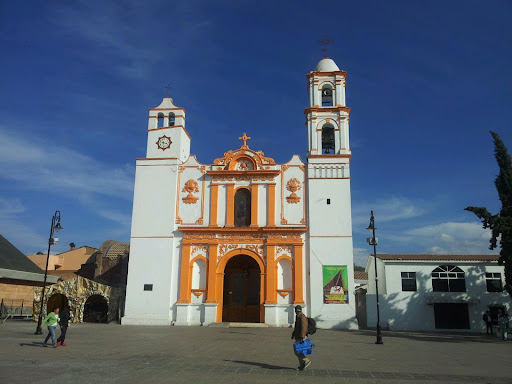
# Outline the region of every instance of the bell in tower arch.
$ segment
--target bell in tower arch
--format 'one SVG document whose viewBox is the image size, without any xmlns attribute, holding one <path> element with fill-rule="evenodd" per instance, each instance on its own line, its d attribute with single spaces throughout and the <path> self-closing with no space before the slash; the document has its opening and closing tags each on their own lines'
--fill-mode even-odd
<svg viewBox="0 0 512 384">
<path fill-rule="evenodd" d="M 324 126 L 322 129 L 322 147 L 323 153 L 327 154 L 331 153 L 330 151 L 331 149 L 334 154 L 335 150 L 335 143 L 334 132 L 334 128 L 330 126 Z"/>
</svg>

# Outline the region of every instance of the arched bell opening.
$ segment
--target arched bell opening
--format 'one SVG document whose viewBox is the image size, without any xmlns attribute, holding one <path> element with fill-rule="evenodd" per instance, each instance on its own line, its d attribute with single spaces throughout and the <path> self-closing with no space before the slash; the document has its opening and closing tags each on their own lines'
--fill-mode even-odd
<svg viewBox="0 0 512 384">
<path fill-rule="evenodd" d="M 322 87 L 322 106 L 325 107 L 329 107 L 334 105 L 333 93 L 333 89 L 328 85 L 326 85 Z"/>
<path fill-rule="evenodd" d="M 325 124 L 322 128 L 322 152 L 325 154 L 330 154 L 332 149 L 332 153 L 335 153 L 335 146 L 334 127 L 330 124 Z"/>
<path fill-rule="evenodd" d="M 103 296 L 99 295 L 91 295 L 87 300 L 84 305 L 83 318 L 83 322 L 107 323 L 108 317 L 108 304 L 106 300 Z"/>
<path fill-rule="evenodd" d="M 158 112 L 157 124 L 157 128 L 161 128 L 164 127 L 164 114 L 160 112 L 159 114 Z"/>
<path fill-rule="evenodd" d="M 223 285 L 223 295 L 222 322 L 249 322 L 258 323 L 261 321 L 262 299 L 263 292 L 261 292 L 262 282 L 262 276 L 259 264 L 255 259 L 247 255 L 242 254 L 237 256 L 232 257 L 227 263 L 224 270 Z"/>
</svg>

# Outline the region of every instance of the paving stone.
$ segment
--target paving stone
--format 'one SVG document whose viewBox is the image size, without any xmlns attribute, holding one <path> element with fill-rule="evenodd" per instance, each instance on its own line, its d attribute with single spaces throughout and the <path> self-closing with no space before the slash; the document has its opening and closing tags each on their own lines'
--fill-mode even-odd
<svg viewBox="0 0 512 384">
<path fill-rule="evenodd" d="M 64 382 L 109 384 L 150 382 L 155 383 L 265 383 L 324 384 L 349 383 L 353 384 L 374 383 L 404 384 L 475 383 L 512 384 L 512 375 L 509 368 L 510 344 L 480 335 L 400 333 L 383 332 L 386 344 L 375 347 L 373 331 L 350 331 L 320 330 L 314 335 L 315 353 L 311 356 L 312 364 L 305 372 L 295 371 L 298 363 L 293 353 L 288 328 L 266 328 L 178 327 L 144 327 L 97 324 L 74 324 L 68 329 L 67 346 L 55 349 L 41 347 L 41 337 L 33 335 L 35 323 L 24 321 L 8 321 L 0 326 L 0 382 L 11 384 L 54 384 L 56 380 Z"/>
</svg>

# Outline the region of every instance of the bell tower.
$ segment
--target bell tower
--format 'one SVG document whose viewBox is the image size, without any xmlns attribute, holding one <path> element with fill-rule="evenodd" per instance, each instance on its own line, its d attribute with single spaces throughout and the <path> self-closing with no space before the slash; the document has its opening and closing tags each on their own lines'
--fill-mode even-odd
<svg viewBox="0 0 512 384">
<path fill-rule="evenodd" d="M 308 139 L 307 168 L 308 202 L 308 248 L 310 277 L 308 284 L 309 316 L 315 317 L 320 328 L 357 328 L 357 322 L 355 318 L 355 303 L 353 269 L 353 253 L 350 186 L 350 166 L 351 153 L 349 143 L 349 116 L 350 110 L 346 105 L 345 96 L 346 72 L 342 71 L 331 58 L 324 57 L 317 65 L 314 71 L 307 74 L 309 95 L 309 107 L 305 109 Z M 329 302 L 329 287 L 325 285 L 325 278 L 333 268 L 345 271 L 339 289 L 346 292 L 346 302 L 335 303 Z"/>
<path fill-rule="evenodd" d="M 306 125 L 308 128 L 308 156 L 325 154 L 350 155 L 349 141 L 348 136 L 348 128 L 350 108 L 346 106 L 345 98 L 346 72 L 339 69 L 335 62 L 331 58 L 324 57 L 317 65 L 314 71 L 310 72 L 307 76 L 308 80 L 309 100 L 309 108 L 305 108 L 306 120 Z"/>
</svg>

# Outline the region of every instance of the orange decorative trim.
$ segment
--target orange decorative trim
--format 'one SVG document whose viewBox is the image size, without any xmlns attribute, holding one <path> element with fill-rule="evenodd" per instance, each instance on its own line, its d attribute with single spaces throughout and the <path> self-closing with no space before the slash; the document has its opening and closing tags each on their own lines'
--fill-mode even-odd
<svg viewBox="0 0 512 384">
<path fill-rule="evenodd" d="M 227 184 L 227 197 L 226 216 L 226 225 L 229 226 L 234 226 L 234 184 L 230 183 L 232 184 Z"/>
<path fill-rule="evenodd" d="M 180 165 L 178 168 L 178 178 L 177 182 L 178 194 L 180 190 L 181 180 L 181 175 L 185 170 L 187 168 L 195 168 L 202 172 L 202 181 L 201 200 L 201 211 L 200 216 L 195 222 L 191 223 L 184 223 L 189 224 L 203 225 L 204 221 L 204 214 L 206 182 L 205 174 L 206 166 L 202 165 L 187 166 Z M 195 204 L 199 198 L 192 195 L 192 192 L 200 192 L 195 190 L 189 191 L 189 195 L 182 199 L 185 204 Z M 175 224 L 183 224 L 183 219 L 179 216 L 180 201 L 178 198 L 176 201 L 176 217 Z M 195 187 L 198 187 L 198 184 L 192 178 L 185 183 L 184 188 L 180 191 L 187 192 L 195 182 Z"/>
<path fill-rule="evenodd" d="M 341 71 L 324 72 L 314 71 L 307 74 L 306 75 L 306 76 L 308 79 L 312 77 L 327 77 L 339 75 L 345 77 L 346 79 L 347 73 L 347 72 L 340 70 Z M 314 81 L 319 81 L 316 79 L 314 79 Z"/>
<path fill-rule="evenodd" d="M 342 111 L 348 113 L 352 110 L 348 107 L 323 107 L 313 106 L 315 107 L 310 107 L 305 109 L 305 114 L 308 114 L 314 112 L 337 112 Z"/>
<path fill-rule="evenodd" d="M 281 225 L 287 225 L 288 223 L 287 219 L 284 216 L 284 175 L 285 171 L 292 167 L 298 167 L 302 172 L 305 180 L 305 169 L 306 169 L 304 164 L 300 165 L 292 165 L 284 164 L 280 167 L 282 168 L 281 177 Z M 306 218 L 306 205 L 307 204 L 303 203 L 303 217 L 300 221 L 300 224 L 307 225 Z M 305 188 L 303 192 L 304 196 L 304 201 L 307 201 L 306 193 L 307 193 Z M 295 199 L 293 194 L 287 197 Z M 301 200 L 299 196 L 295 195 L 299 200 Z"/>
<path fill-rule="evenodd" d="M 195 295 L 195 296 L 199 298 L 204 292 L 205 294 L 206 289 L 191 289 L 191 293 Z"/>
<path fill-rule="evenodd" d="M 336 155 L 332 154 L 334 155 L 311 155 L 307 156 L 308 160 L 310 158 L 351 158 L 351 154 L 342 154 Z"/>
<path fill-rule="evenodd" d="M 277 304 L 276 288 L 277 278 L 276 280 L 275 248 L 274 244 L 267 246 L 267 265 L 266 288 L 266 297 L 265 304 Z"/>
<path fill-rule="evenodd" d="M 299 203 L 301 199 L 302 198 L 295 193 L 295 192 L 303 188 L 299 180 L 295 178 L 293 178 L 289 180 L 288 181 L 286 185 L 286 189 L 292 193 L 290 196 L 286 197 L 287 202 L 293 204 Z"/>
<path fill-rule="evenodd" d="M 186 112 L 184 108 L 177 107 L 175 108 L 151 108 L 148 110 L 153 111 L 166 111 L 179 110 L 183 110 L 181 111 Z"/>
<path fill-rule="evenodd" d="M 295 246 L 295 253 L 293 261 L 293 271 L 294 293 L 294 299 L 293 304 L 304 304 L 303 295 L 303 245 L 301 244 Z"/>
<path fill-rule="evenodd" d="M 239 159 L 242 158 L 250 161 L 253 165 L 255 170 L 261 170 L 265 168 L 265 166 L 275 165 L 275 162 L 273 158 L 265 157 L 263 151 L 254 151 L 250 149 L 247 145 L 243 145 L 237 150 L 231 150 L 225 153 L 223 158 L 219 158 L 215 159 L 213 165 L 216 166 L 222 166 L 223 169 L 230 170 L 234 170 Z"/>
<path fill-rule="evenodd" d="M 182 128 L 184 129 L 184 126 L 180 125 L 175 125 L 173 126 L 161 127 L 148 129 L 148 132 L 153 131 L 157 131 L 165 129 Z"/>
<path fill-rule="evenodd" d="M 258 195 L 259 185 L 257 184 L 252 184 L 251 189 L 251 224 L 249 224 L 253 227 L 257 227 L 258 225 L 258 200 L 259 196 Z"/>
<path fill-rule="evenodd" d="M 275 198 L 276 184 L 274 183 L 272 184 L 268 184 L 268 211 L 267 226 L 275 226 Z"/>
<path fill-rule="evenodd" d="M 293 290 L 284 290 L 278 289 L 277 292 L 281 297 L 285 298 L 291 293 L 293 293 Z"/>
<path fill-rule="evenodd" d="M 182 244 L 180 276 L 180 294 L 179 298 L 178 303 L 191 303 L 190 290 L 190 244 Z"/>
<path fill-rule="evenodd" d="M 198 185 L 196 181 L 192 179 L 190 179 L 185 182 L 184 189 L 183 187 L 182 192 L 188 192 L 188 195 L 181 200 L 183 200 L 185 204 L 194 204 L 200 199 L 192 194 L 194 192 L 199 192 L 199 190 Z"/>
<path fill-rule="evenodd" d="M 218 298 L 216 288 L 216 278 L 217 252 L 218 248 L 216 244 L 209 244 L 208 261 L 207 295 L 206 303 L 218 303 Z"/>
</svg>

